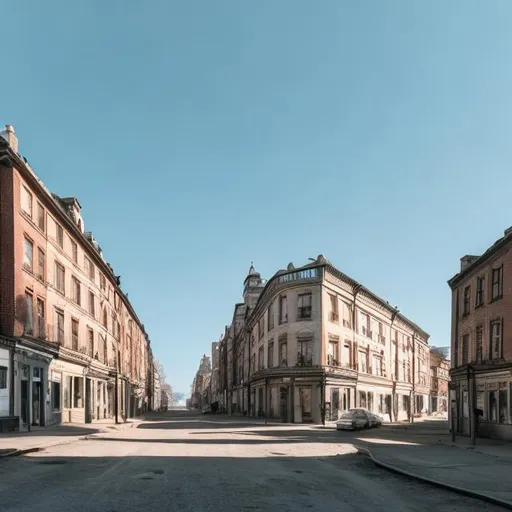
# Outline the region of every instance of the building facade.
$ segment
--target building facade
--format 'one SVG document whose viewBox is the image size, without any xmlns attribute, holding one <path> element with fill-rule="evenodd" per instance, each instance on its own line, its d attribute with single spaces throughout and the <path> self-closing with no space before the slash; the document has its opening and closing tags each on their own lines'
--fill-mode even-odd
<svg viewBox="0 0 512 512">
<path fill-rule="evenodd" d="M 244 282 L 244 302 L 236 305 L 232 321 L 220 343 L 220 384 L 225 395 L 227 412 L 271 417 L 286 422 L 316 422 L 337 419 L 343 411 L 356 407 L 363 407 L 383 415 L 392 421 L 410 418 L 414 415 L 428 412 L 430 400 L 430 360 L 427 333 L 373 293 L 332 266 L 321 254 L 314 262 L 296 269 L 290 262 L 286 270 L 280 270 L 266 283 L 252 265 Z"/>
<path fill-rule="evenodd" d="M 432 347 L 430 351 L 430 409 L 431 413 L 438 413 L 444 415 L 448 413 L 448 396 L 450 376 L 449 377 L 450 365 L 450 361 L 444 356 L 445 351 Z"/>
<path fill-rule="evenodd" d="M 457 433 L 468 435 L 480 435 L 512 440 L 512 276 L 512 227 L 504 231 L 504 236 L 498 240 L 482 256 L 468 255 L 461 258 L 460 272 L 448 282 L 452 292 L 451 367 L 450 414 Z"/>
<path fill-rule="evenodd" d="M 62 198 L 50 193 L 18 151 L 18 143 L 12 127 L 8 126 L 0 137 L 0 298 L 0 333 L 12 343 L 10 363 L 4 363 L 8 353 L 0 350 L 0 358 L 7 377 L 7 394 L 12 398 L 8 414 L 19 418 L 20 427 L 72 422 L 90 422 L 114 417 L 119 420 L 141 413 L 147 405 L 147 387 L 150 352 L 149 339 L 129 300 L 120 287 L 120 279 L 106 261 L 93 233 L 85 230 L 81 205 L 75 197 Z"/>
</svg>

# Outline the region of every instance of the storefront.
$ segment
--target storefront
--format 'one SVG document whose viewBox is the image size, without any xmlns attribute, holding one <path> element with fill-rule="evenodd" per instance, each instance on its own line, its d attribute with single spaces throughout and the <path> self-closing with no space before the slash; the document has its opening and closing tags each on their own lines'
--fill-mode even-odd
<svg viewBox="0 0 512 512">
<path fill-rule="evenodd" d="M 0 418 L 3 417 L 10 416 L 11 408 L 10 396 L 11 380 L 11 350 L 8 348 L 4 348 L 0 346 Z"/>
<path fill-rule="evenodd" d="M 14 416 L 18 416 L 20 430 L 26 430 L 32 426 L 47 426 L 47 420 L 51 421 L 49 410 L 50 401 L 49 392 L 49 382 L 48 378 L 49 366 L 52 360 L 53 355 L 26 345 L 21 341 L 16 343 L 13 356 L 14 372 L 14 396 L 13 402 Z"/>
</svg>

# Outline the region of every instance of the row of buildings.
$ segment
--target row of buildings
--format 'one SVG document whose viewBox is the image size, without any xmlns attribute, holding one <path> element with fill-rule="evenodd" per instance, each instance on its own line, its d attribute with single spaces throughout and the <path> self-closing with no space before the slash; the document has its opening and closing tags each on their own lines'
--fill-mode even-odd
<svg viewBox="0 0 512 512">
<path fill-rule="evenodd" d="M 230 413 L 278 418 L 285 422 L 318 422 L 337 419 L 344 410 L 361 406 L 384 416 L 390 421 L 409 419 L 417 415 L 437 412 L 446 413 L 448 409 L 449 362 L 441 350 L 432 350 L 428 343 L 429 335 L 418 325 L 371 291 L 334 267 L 327 259 L 321 255 L 298 269 L 291 263 L 267 281 L 263 280 L 252 264 L 244 283 L 243 302 L 235 305 L 232 319 L 218 342 L 212 343 L 212 359 L 204 355 L 192 386 L 191 406 L 202 409 L 213 408 Z"/>
<path fill-rule="evenodd" d="M 85 229 L 81 205 L 75 197 L 63 198 L 51 193 L 36 175 L 27 160 L 18 151 L 18 141 L 13 128 L 7 125 L 0 135 L 0 429 L 20 429 L 71 422 L 92 422 L 113 418 L 119 421 L 160 407 L 161 393 L 154 394 L 159 388 L 149 336 L 128 298 L 121 288 L 121 279 L 106 260 L 93 233 Z"/>
</svg>

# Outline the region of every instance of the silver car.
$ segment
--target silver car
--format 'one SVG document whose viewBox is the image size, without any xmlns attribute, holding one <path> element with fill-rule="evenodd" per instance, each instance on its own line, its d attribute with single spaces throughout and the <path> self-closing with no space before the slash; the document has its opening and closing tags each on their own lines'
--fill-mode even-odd
<svg viewBox="0 0 512 512">
<path fill-rule="evenodd" d="M 340 418 L 336 423 L 337 430 L 353 430 L 371 428 L 379 428 L 382 424 L 382 419 L 377 415 L 365 409 L 358 408 L 360 409 L 351 409 L 343 413 Z"/>
</svg>

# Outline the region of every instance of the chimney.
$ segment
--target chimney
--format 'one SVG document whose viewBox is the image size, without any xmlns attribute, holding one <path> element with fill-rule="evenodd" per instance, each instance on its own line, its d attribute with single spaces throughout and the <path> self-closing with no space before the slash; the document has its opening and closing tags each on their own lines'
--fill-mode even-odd
<svg viewBox="0 0 512 512">
<path fill-rule="evenodd" d="M 5 130 L 1 131 L 0 134 L 9 144 L 12 150 L 18 153 L 18 140 L 15 134 L 15 133 L 14 129 L 12 125 L 5 125 Z"/>
<path fill-rule="evenodd" d="M 479 258 L 479 256 L 473 255 L 465 255 L 460 259 L 461 265 L 460 271 L 462 272 L 468 268 L 471 264 Z"/>
</svg>

